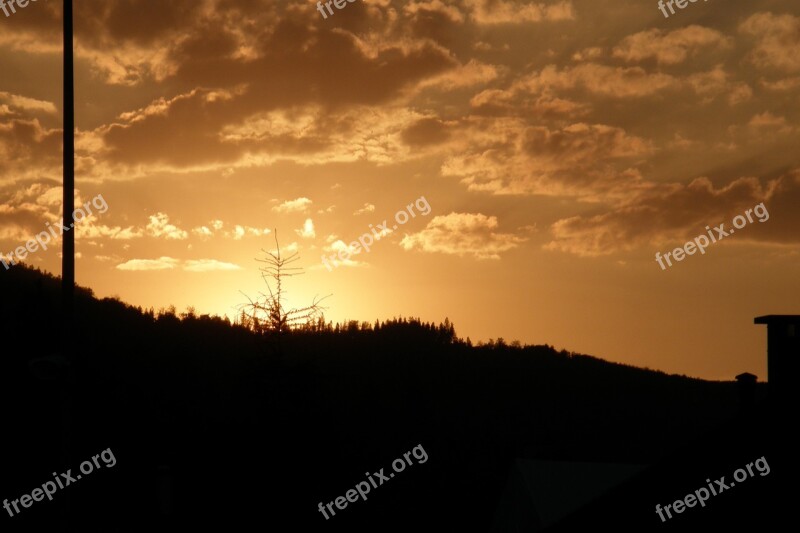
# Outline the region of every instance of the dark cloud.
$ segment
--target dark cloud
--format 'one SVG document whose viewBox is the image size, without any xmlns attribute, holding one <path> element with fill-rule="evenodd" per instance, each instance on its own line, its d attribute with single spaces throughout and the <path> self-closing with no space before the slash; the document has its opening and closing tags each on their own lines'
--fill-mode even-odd
<svg viewBox="0 0 800 533">
<path fill-rule="evenodd" d="M 433 118 L 421 119 L 402 131 L 402 138 L 405 143 L 411 146 L 425 146 L 442 143 L 450 138 L 451 134 L 448 130 L 446 125 L 441 120 Z"/>
<path fill-rule="evenodd" d="M 638 248 L 645 245 L 654 246 L 666 243 L 679 245 L 705 232 L 706 226 L 714 227 L 723 222 L 729 230 L 733 218 L 762 203 L 765 205 L 750 216 L 755 220 L 735 235 L 735 243 L 756 242 L 780 244 L 800 244 L 800 215 L 796 208 L 800 199 L 800 169 L 787 174 L 764 186 L 755 178 L 741 178 L 722 188 L 715 188 L 708 179 L 698 178 L 687 185 L 659 188 L 604 213 L 591 216 L 576 216 L 557 221 L 552 227 L 553 239 L 545 248 L 567 252 L 582 256 L 601 256 Z M 760 214 L 763 208 L 768 215 Z"/>
</svg>

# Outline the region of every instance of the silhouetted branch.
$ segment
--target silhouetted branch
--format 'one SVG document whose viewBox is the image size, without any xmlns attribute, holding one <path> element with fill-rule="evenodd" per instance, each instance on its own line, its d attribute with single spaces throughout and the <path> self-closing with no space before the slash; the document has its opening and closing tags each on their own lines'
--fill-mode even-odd
<svg viewBox="0 0 800 533">
<path fill-rule="evenodd" d="M 286 291 L 283 287 L 283 278 L 304 274 L 302 267 L 293 267 L 287 266 L 300 259 L 298 253 L 294 252 L 288 256 L 282 256 L 277 236 L 277 230 L 274 234 L 276 246 L 276 251 L 261 250 L 266 256 L 262 259 L 255 260 L 268 265 L 260 269 L 262 278 L 267 286 L 268 294 L 259 293 L 259 299 L 254 300 L 246 295 L 248 303 L 241 305 L 242 315 L 247 318 L 248 324 L 244 325 L 258 332 L 275 332 L 280 333 L 309 325 L 321 319 L 326 308 L 320 304 L 330 295 L 320 298 L 316 294 L 310 306 L 299 308 L 286 309 L 284 305 Z M 274 290 L 271 283 L 270 278 L 274 284 Z"/>
</svg>

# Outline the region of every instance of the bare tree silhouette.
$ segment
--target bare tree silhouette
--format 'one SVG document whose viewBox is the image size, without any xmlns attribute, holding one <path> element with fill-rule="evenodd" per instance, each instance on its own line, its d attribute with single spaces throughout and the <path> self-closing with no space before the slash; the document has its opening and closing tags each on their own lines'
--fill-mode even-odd
<svg viewBox="0 0 800 533">
<path fill-rule="evenodd" d="M 287 256 L 282 256 L 276 229 L 274 234 L 276 248 L 275 252 L 262 249 L 266 257 L 256 260 L 268 266 L 260 268 L 262 278 L 267 286 L 267 293 L 259 293 L 259 297 L 254 300 L 245 294 L 249 302 L 240 306 L 242 311 L 243 325 L 257 332 L 270 332 L 283 333 L 291 330 L 309 326 L 323 317 L 324 308 L 320 303 L 331 295 L 320 298 L 316 294 L 310 306 L 287 309 L 284 304 L 287 292 L 284 287 L 284 279 L 304 273 L 301 267 L 288 266 L 299 260 L 299 254 L 295 252 Z"/>
</svg>

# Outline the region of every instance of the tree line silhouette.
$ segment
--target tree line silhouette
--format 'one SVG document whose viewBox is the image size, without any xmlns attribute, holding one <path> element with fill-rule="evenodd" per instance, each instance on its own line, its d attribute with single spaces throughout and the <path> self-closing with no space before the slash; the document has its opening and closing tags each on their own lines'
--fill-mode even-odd
<svg viewBox="0 0 800 533">
<path fill-rule="evenodd" d="M 241 320 L 166 309 L 141 309 L 112 298 L 96 299 L 90 289 L 77 287 L 75 305 L 76 360 L 68 369 L 58 365 L 59 278 L 19 264 L 0 275 L 0 322 L 4 337 L 23 340 L 23 349 L 3 351 L 0 368 L 9 409 L 4 422 L 20 437 L 9 442 L 6 494 L 21 494 L 44 473 L 71 466 L 67 458 L 83 457 L 99 446 L 113 448 L 119 461 L 112 474 L 83 485 L 66 509 L 62 501 L 18 519 L 34 528 L 56 526 L 62 510 L 96 528 L 237 527 L 250 527 L 253 522 L 319 530 L 317 503 L 337 493 L 342 485 L 422 442 L 431 459 L 422 468 L 396 481 L 352 513 L 344 512 L 325 529 L 405 531 L 427 516 L 433 527 L 486 531 L 514 458 L 530 454 L 553 458 L 652 463 L 690 435 L 736 414 L 735 384 L 700 380 L 614 363 L 544 345 L 522 345 L 501 340 L 475 344 L 459 337 L 448 318 L 437 324 L 407 317 L 369 322 L 351 320 L 334 324 L 321 317 L 285 331 L 258 328 Z M 75 414 L 69 425 L 71 449 L 63 455 L 57 443 L 64 424 L 59 410 L 68 390 Z"/>
</svg>

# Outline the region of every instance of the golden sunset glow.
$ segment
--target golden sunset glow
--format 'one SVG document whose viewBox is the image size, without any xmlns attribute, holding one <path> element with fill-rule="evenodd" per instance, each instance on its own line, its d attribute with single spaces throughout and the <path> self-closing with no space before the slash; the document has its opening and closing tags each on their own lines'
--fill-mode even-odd
<svg viewBox="0 0 800 533">
<path fill-rule="evenodd" d="M 238 306 L 265 289 L 256 259 L 274 248 L 274 230 L 283 251 L 298 251 L 305 274 L 287 281 L 289 307 L 306 305 L 317 295 L 327 295 L 325 319 L 373 321 L 403 315 L 437 323 L 449 317 L 461 338 L 547 344 L 624 363 L 709 379 L 730 379 L 746 370 L 766 380 L 765 333 L 753 324 L 754 316 L 798 313 L 800 226 L 800 5 L 790 2 L 698 2 L 666 19 L 653 1 L 613 0 L 357 0 L 324 19 L 311 0 L 75 0 L 76 207 L 101 194 L 109 207 L 76 223 L 76 281 L 102 297 L 115 296 L 132 305 L 236 316 Z M 61 3 L 41 0 L 0 19 L 0 253 L 8 254 L 61 218 Z M 672 250 L 762 203 L 769 215 L 663 270 L 654 257 Z M 60 242 L 27 256 L 25 263 L 59 274 Z M 335 258 L 367 233 L 375 240 L 346 259 Z M 415 208 L 403 223 L 395 214 Z"/>
</svg>

